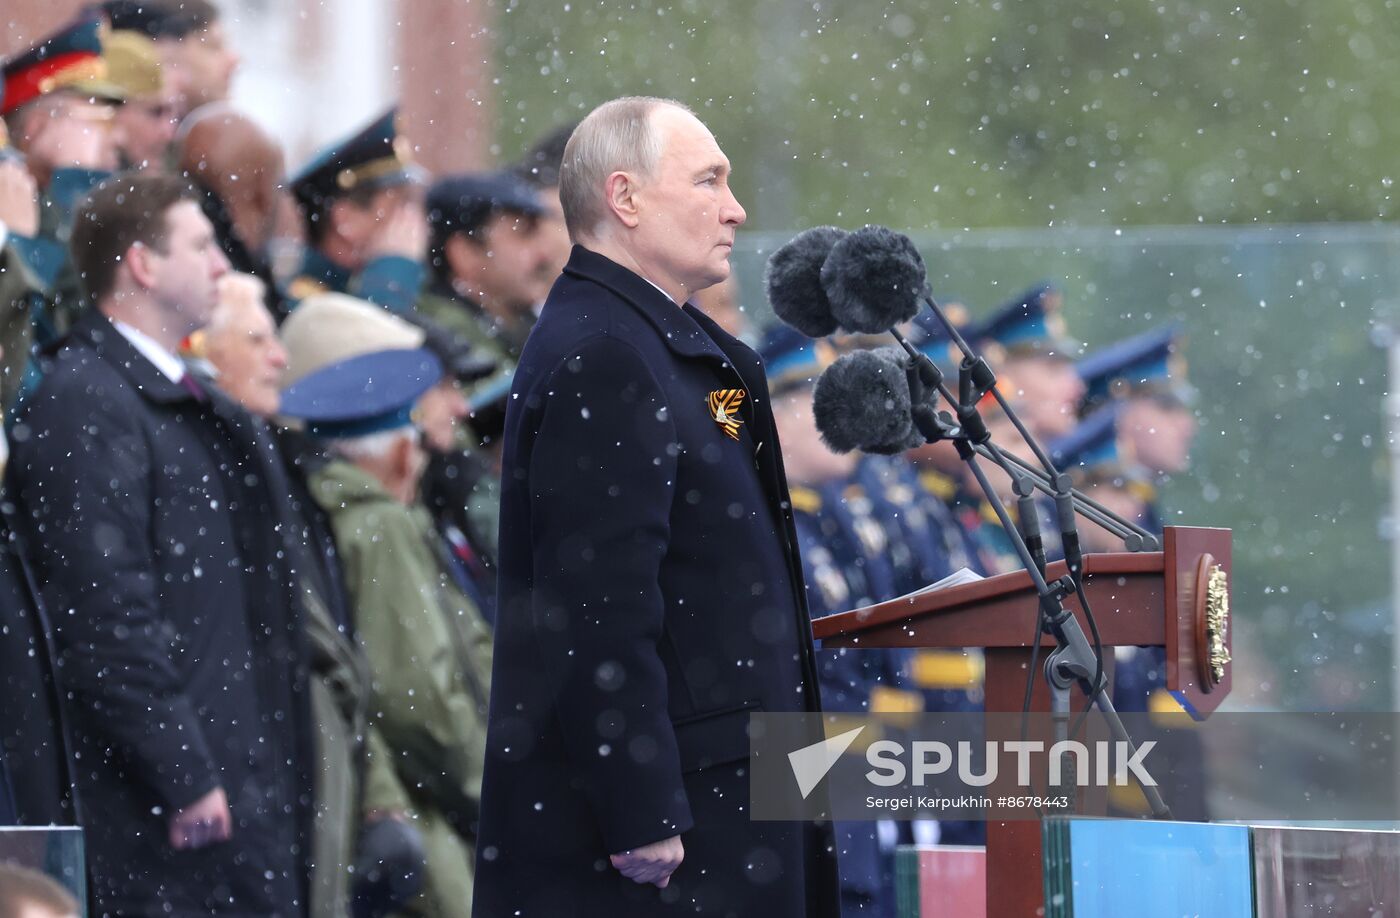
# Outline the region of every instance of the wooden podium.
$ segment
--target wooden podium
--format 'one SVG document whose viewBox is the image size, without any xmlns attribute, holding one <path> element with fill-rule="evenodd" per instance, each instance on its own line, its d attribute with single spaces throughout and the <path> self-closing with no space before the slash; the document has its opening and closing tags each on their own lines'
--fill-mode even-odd
<svg viewBox="0 0 1400 918">
<path fill-rule="evenodd" d="M 1089 554 L 1084 559 L 1084 585 L 1107 656 L 1113 646 L 1152 646 L 1166 648 L 1169 688 L 1194 716 L 1204 719 L 1228 695 L 1231 683 L 1228 593 L 1231 564 L 1231 533 L 1224 529 L 1166 527 L 1160 552 Z M 984 648 L 986 712 L 1021 712 L 1038 601 L 1028 572 L 1018 571 L 926 594 L 899 599 L 814 620 L 813 633 L 827 647 Z M 1044 915 L 1041 826 L 1037 820 L 989 822 L 987 837 L 987 915 L 1001 918 Z M 1044 678 L 1037 673 L 1032 710 L 1048 712 L 1050 697 Z M 1065 600 L 1088 635 L 1089 627 L 1074 595 Z M 1067 574 L 1063 561 L 1048 566 L 1047 581 Z M 1054 646 L 1053 638 L 1043 637 L 1040 659 Z M 1075 707 L 1082 707 L 1083 695 L 1074 693 Z"/>
</svg>

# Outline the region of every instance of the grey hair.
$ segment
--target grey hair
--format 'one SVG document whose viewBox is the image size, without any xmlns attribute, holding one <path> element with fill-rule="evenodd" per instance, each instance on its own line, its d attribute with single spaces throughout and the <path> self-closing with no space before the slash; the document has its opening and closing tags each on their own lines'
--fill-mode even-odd
<svg viewBox="0 0 1400 918">
<path fill-rule="evenodd" d="M 595 233 L 607 214 L 605 182 L 610 174 L 621 170 L 650 178 L 661 156 L 661 137 L 652 125 L 652 115 L 660 106 L 670 106 L 694 115 L 691 109 L 677 101 L 655 97 L 631 96 L 616 99 L 598 106 L 577 126 L 566 145 L 559 173 L 559 196 L 570 238 L 576 242 Z"/>
<path fill-rule="evenodd" d="M 380 431 L 357 437 L 334 439 L 325 444 L 329 451 L 353 463 L 362 460 L 376 460 L 384 457 L 394 448 L 400 439 L 406 437 L 417 443 L 421 437 L 417 427 L 409 426 Z"/>
</svg>

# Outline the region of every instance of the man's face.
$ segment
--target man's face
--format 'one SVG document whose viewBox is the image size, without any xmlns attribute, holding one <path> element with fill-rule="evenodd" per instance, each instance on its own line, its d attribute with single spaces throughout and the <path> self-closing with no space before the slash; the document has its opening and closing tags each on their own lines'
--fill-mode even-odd
<svg viewBox="0 0 1400 918">
<path fill-rule="evenodd" d="M 1137 463 L 1154 473 L 1162 475 L 1179 474 L 1189 467 L 1190 452 L 1197 430 L 1197 423 L 1193 414 L 1183 406 L 1169 404 L 1150 397 L 1138 397 L 1130 400 L 1119 422 L 1121 434 L 1126 440 L 1131 454 Z"/>
<path fill-rule="evenodd" d="M 415 407 L 414 418 L 423 436 L 423 444 L 430 452 L 445 453 L 455 449 L 462 420 L 467 417 L 469 408 L 456 379 L 446 378 L 435 385 L 420 397 Z"/>
<path fill-rule="evenodd" d="M 661 155 L 653 176 L 640 180 L 638 224 L 633 234 L 639 251 L 647 266 L 661 273 L 664 280 L 683 286 L 688 295 L 726 279 L 730 272 L 729 260 L 737 228 L 747 217 L 729 187 L 730 164 L 711 133 L 696 117 L 670 106 L 662 106 L 652 113 L 653 127 L 661 138 Z"/>
<path fill-rule="evenodd" d="M 997 406 L 983 404 L 982 409 L 983 418 L 993 443 L 1019 453 L 1019 434 L 1009 417 Z M 1013 480 L 996 463 L 986 462 L 981 467 L 996 494 L 1008 505 L 1014 501 Z M 964 487 L 979 500 L 984 497 L 984 492 L 970 465 L 958 459 L 957 471 L 961 475 Z"/>
<path fill-rule="evenodd" d="M 1066 358 L 1055 356 L 1042 357 L 1023 357 L 1008 361 L 1006 372 L 1016 392 L 1016 408 L 1036 436 L 1051 438 L 1066 435 L 1077 425 L 1078 407 L 1084 396 L 1085 388 L 1072 363 Z"/>
<path fill-rule="evenodd" d="M 1099 483 L 1088 487 L 1089 496 L 1101 503 L 1110 511 L 1129 521 L 1141 521 L 1145 513 L 1144 503 L 1124 487 L 1115 484 Z M 1124 551 L 1123 540 L 1090 521 L 1083 521 L 1079 526 L 1083 550 L 1087 552 L 1103 552 Z"/>
<path fill-rule="evenodd" d="M 800 388 L 776 398 L 774 408 L 774 417 L 781 446 L 785 470 L 790 481 L 798 485 L 815 486 L 848 476 L 852 473 L 858 461 L 858 455 L 854 453 L 840 454 L 831 451 L 822 440 L 814 418 L 810 388 Z"/>
<path fill-rule="evenodd" d="M 175 97 L 173 91 L 167 90 L 163 95 L 141 100 L 130 100 L 116 109 L 115 118 L 121 133 L 122 150 L 128 163 L 137 168 L 160 168 L 177 129 Z"/>
<path fill-rule="evenodd" d="M 268 418 L 277 412 L 280 402 L 280 384 L 287 365 L 287 354 L 277 336 L 274 321 L 261 300 L 260 284 L 253 288 L 251 297 L 243 290 L 233 286 L 228 282 L 248 280 L 244 275 L 227 275 L 220 286 L 221 298 L 213 320 L 207 330 L 206 355 L 219 372 L 218 383 L 221 388 L 255 415 Z"/>
<path fill-rule="evenodd" d="M 66 92 L 58 92 L 29 103 L 19 121 L 19 133 L 13 140 L 17 148 L 23 151 L 31 165 L 48 174 L 57 169 L 74 167 L 112 171 L 119 166 L 118 151 L 124 140 L 122 127 L 116 119 L 115 106 Z M 37 177 L 46 182 L 47 175 Z"/>
<path fill-rule="evenodd" d="M 165 59 L 174 75 L 182 114 L 186 114 L 202 105 L 228 99 L 232 79 L 240 60 L 235 51 L 228 45 L 222 23 L 214 22 L 209 27 L 178 40 L 165 43 Z"/>
<path fill-rule="evenodd" d="M 374 243 L 395 224 L 401 212 L 417 204 L 422 191 L 413 185 L 389 185 L 376 191 L 366 199 L 358 200 L 352 196 L 339 199 L 332 206 L 332 217 L 334 228 L 359 254 L 360 259 L 367 260 Z"/>
<path fill-rule="evenodd" d="M 506 304 L 515 312 L 527 312 L 545 299 L 554 280 L 551 261 L 540 237 L 541 218 L 503 211 L 490 219 L 481 235 L 480 246 L 485 257 L 481 262 L 481 275 L 472 285 L 487 298 Z"/>
<path fill-rule="evenodd" d="M 164 246 L 149 248 L 152 279 L 149 292 L 165 309 L 168 316 L 181 327 L 168 329 L 183 335 L 207 324 L 218 301 L 218 280 L 229 271 L 229 265 L 215 238 L 213 228 L 196 202 L 180 201 L 169 209 L 166 215 L 167 237 Z"/>
</svg>

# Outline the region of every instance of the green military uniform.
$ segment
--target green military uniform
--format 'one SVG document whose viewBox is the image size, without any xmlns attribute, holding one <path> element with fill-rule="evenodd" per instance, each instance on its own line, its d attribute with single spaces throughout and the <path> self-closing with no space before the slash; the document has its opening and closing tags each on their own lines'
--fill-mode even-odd
<svg viewBox="0 0 1400 918">
<path fill-rule="evenodd" d="M 533 325 L 530 321 L 505 322 L 487 315 L 479 304 L 439 284 L 434 286 L 420 298 L 417 307 L 418 313 L 469 341 L 475 353 L 495 360 L 500 368 L 499 375 L 509 375 L 517 365 L 526 340 Z M 493 380 L 488 379 L 482 382 L 483 388 Z"/>
<path fill-rule="evenodd" d="M 372 683 L 367 662 L 351 641 L 334 624 L 319 595 L 309 589 L 305 591 L 306 630 L 314 678 L 309 682 L 309 699 L 317 734 L 318 762 L 313 776 L 316 805 L 311 844 L 310 918 L 342 918 L 349 913 L 353 877 L 346 867 L 354 863 L 357 843 L 365 812 L 407 813 L 412 805 L 393 769 L 393 761 L 376 727 L 369 725 Z"/>
<path fill-rule="evenodd" d="M 442 547 L 425 508 L 398 503 L 372 476 L 346 461 L 334 461 L 311 476 L 311 495 L 330 517 L 355 612 L 356 627 L 374 675 L 373 720 L 394 755 L 395 770 L 408 791 L 414 823 L 424 838 L 428 862 L 424 892 L 415 903 L 416 915 L 469 917 L 474 853 L 469 835 L 479 807 L 490 671 L 491 636 L 478 611 L 452 581 Z"/>
</svg>

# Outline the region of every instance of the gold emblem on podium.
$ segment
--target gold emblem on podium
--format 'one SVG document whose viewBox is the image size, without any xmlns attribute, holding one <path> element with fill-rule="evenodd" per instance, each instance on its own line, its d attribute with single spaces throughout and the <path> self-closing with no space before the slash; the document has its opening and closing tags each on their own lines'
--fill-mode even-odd
<svg viewBox="0 0 1400 918">
<path fill-rule="evenodd" d="M 1205 553 L 1200 558 L 1196 568 L 1195 615 L 1195 644 L 1194 651 L 1201 688 L 1209 693 L 1224 680 L 1231 657 L 1229 642 L 1230 611 L 1228 574 L 1212 555 Z"/>
<path fill-rule="evenodd" d="M 1232 660 L 1227 642 L 1230 614 L 1228 576 L 1221 566 L 1217 564 L 1210 571 L 1207 590 L 1206 627 L 1208 647 L 1208 663 L 1213 683 L 1219 683 L 1224 677 L 1226 665 Z"/>
</svg>

